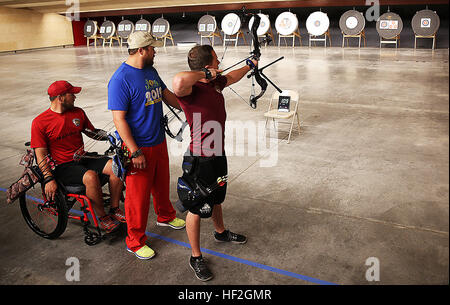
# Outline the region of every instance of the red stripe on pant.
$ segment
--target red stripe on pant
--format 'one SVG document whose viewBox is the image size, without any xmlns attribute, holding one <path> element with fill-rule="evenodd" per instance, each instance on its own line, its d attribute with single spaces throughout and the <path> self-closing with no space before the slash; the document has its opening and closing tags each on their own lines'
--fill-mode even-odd
<svg viewBox="0 0 450 305">
<path fill-rule="evenodd" d="M 160 144 L 152 147 L 141 147 L 146 159 L 146 169 L 129 168 L 126 180 L 126 187 L 125 210 L 127 222 L 127 231 L 126 244 L 129 249 L 133 251 L 137 251 L 144 246 L 147 239 L 145 233 L 147 225 L 150 205 L 150 196 L 153 196 L 153 204 L 158 222 L 165 222 L 172 221 L 175 217 L 176 213 L 169 199 L 169 188 L 170 182 L 169 161 L 166 141 Z"/>
</svg>

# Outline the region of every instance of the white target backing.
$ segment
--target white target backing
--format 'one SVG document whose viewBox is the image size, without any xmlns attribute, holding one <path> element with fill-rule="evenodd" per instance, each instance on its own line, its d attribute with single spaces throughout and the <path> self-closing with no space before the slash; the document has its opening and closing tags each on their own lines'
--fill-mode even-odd
<svg viewBox="0 0 450 305">
<path fill-rule="evenodd" d="M 290 35 L 296 31 L 298 27 L 298 20 L 295 14 L 294 14 L 290 12 L 282 12 L 276 19 L 275 23 L 275 27 L 277 31 L 280 35 Z"/>
<path fill-rule="evenodd" d="M 257 31 L 257 35 L 260 36 L 264 35 L 269 31 L 270 25 L 270 21 L 268 15 L 260 14 L 257 15 L 261 18 L 259 27 L 258 27 Z M 251 17 L 250 21 L 249 22 L 249 31 L 251 31 L 252 25 L 253 27 L 254 17 Z"/>
<path fill-rule="evenodd" d="M 306 22 L 306 27 L 308 31 L 308 33 L 314 36 L 319 36 L 324 34 L 328 30 L 329 26 L 329 20 L 328 15 L 324 13 L 319 11 L 316 11 L 309 15 Z"/>
<path fill-rule="evenodd" d="M 221 24 L 222 30 L 226 35 L 233 35 L 239 32 L 241 25 L 241 21 L 238 15 L 234 13 L 228 13 L 223 19 Z"/>
</svg>

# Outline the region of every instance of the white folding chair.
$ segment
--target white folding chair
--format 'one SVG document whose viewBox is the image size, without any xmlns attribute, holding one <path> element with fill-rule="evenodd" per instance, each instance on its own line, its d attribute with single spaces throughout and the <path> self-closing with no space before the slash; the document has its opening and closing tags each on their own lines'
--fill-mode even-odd
<svg viewBox="0 0 450 305">
<path fill-rule="evenodd" d="M 289 144 L 294 123 L 295 119 L 297 120 L 299 135 L 300 133 L 300 121 L 298 112 L 299 96 L 298 92 L 291 90 L 283 90 L 282 94 L 275 90 L 272 96 L 270 101 L 268 111 L 264 115 L 266 118 L 266 128 L 269 118 L 272 118 L 272 121 L 275 122 L 275 119 L 280 120 L 290 120 L 290 126 L 289 135 L 287 143 Z M 290 96 L 290 108 L 288 112 L 278 111 L 278 101 L 280 96 Z"/>
</svg>

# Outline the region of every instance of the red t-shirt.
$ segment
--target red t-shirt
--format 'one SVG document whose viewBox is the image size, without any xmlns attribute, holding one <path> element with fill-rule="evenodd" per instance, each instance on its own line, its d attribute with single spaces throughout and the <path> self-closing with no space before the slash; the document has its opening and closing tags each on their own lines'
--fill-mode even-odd
<svg viewBox="0 0 450 305">
<path fill-rule="evenodd" d="M 225 103 L 222 91 L 226 87 L 227 80 L 225 76 L 221 76 L 208 83 L 197 82 L 193 85 L 191 94 L 183 97 L 178 97 L 179 103 L 184 112 L 191 131 L 190 151 L 195 155 L 207 156 L 218 155 L 222 155 L 224 151 L 224 137 L 226 116 Z"/>
<path fill-rule="evenodd" d="M 73 154 L 84 147 L 82 132 L 86 127 L 94 131 L 94 127 L 87 117 L 84 111 L 81 108 L 75 107 L 74 108 L 61 114 L 53 111 L 49 108 L 34 119 L 32 123 L 31 132 L 31 148 L 47 148 L 51 157 L 58 164 L 73 161 Z"/>
</svg>

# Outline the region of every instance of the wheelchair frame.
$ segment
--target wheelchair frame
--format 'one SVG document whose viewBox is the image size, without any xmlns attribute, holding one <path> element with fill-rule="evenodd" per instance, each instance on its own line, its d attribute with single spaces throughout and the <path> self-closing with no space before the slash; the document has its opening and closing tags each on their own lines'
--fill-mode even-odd
<svg viewBox="0 0 450 305">
<path fill-rule="evenodd" d="M 102 234 L 91 200 L 85 195 L 84 184 L 73 186 L 65 186 L 55 178 L 58 185 L 57 193 L 54 200 L 50 201 L 46 198 L 45 191 L 45 187 L 43 184 L 43 177 L 38 181 L 41 192 L 42 199 L 26 195 L 30 190 L 27 191 L 19 197 L 21 210 L 23 216 L 30 229 L 38 235 L 44 238 L 51 239 L 55 239 L 62 235 L 66 229 L 67 225 L 68 219 L 72 219 L 80 221 L 83 227 L 84 237 L 85 243 L 90 246 L 95 245 L 99 243 L 106 238 L 107 233 Z M 36 221 L 30 214 L 30 209 L 28 206 L 28 202 L 35 204 L 39 215 L 57 216 L 56 228 L 50 233 L 43 231 Z M 82 215 L 73 215 L 72 208 L 78 201 Z M 91 231 L 89 228 L 90 223 L 89 214 L 91 214 L 96 232 Z M 103 178 L 109 176 L 102 174 L 99 176 L 102 187 L 108 182 Z M 106 206 L 110 200 L 109 194 L 103 193 L 103 198 Z M 70 192 L 67 188 L 79 188 L 79 191 Z M 37 164 L 36 156 L 34 156 L 34 160 Z M 24 145 L 29 146 L 29 141 Z M 39 165 L 34 165 L 38 170 Z M 123 195 L 121 199 L 123 202 Z"/>
</svg>

